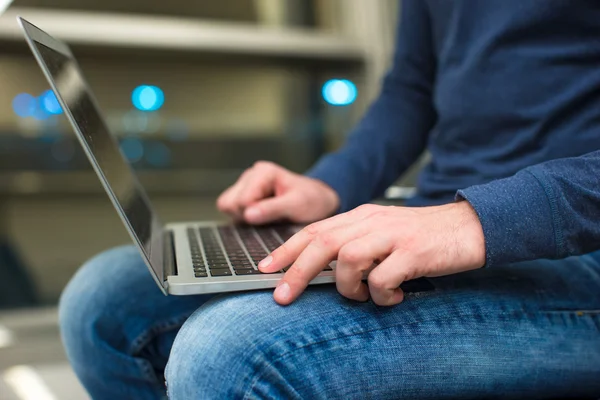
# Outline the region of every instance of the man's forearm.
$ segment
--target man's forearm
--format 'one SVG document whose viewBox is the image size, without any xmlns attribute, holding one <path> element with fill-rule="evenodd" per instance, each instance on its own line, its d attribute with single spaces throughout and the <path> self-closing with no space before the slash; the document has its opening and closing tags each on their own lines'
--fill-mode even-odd
<svg viewBox="0 0 600 400">
<path fill-rule="evenodd" d="M 591 252 L 600 249 L 600 150 L 580 157 L 560 159 L 547 162 L 527 168 L 512 177 L 458 191 L 457 197 L 467 199 L 476 211 L 482 224 L 486 243 L 486 260 L 487 266 L 541 258 L 559 258 Z"/>
</svg>

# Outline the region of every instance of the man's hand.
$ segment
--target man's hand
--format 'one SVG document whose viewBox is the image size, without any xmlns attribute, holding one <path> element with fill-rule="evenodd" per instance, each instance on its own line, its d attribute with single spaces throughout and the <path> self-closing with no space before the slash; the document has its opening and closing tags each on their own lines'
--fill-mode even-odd
<svg viewBox="0 0 600 400">
<path fill-rule="evenodd" d="M 291 304 L 304 290 L 310 281 L 318 275 L 330 262 L 337 259 L 335 273 L 337 289 L 345 297 L 359 301 L 366 301 L 370 296 L 377 305 L 392 305 L 402 302 L 404 295 L 399 287 L 402 282 L 420 277 L 435 277 L 479 268 L 485 264 L 485 246 L 482 228 L 477 215 L 468 202 L 463 201 L 443 206 L 416 208 L 364 205 L 346 213 L 309 225 L 295 235 L 258 265 L 262 272 L 275 272 L 293 263 L 277 286 L 274 295 L 276 301 L 283 305 Z M 368 272 L 368 286 L 361 281 Z"/>
<path fill-rule="evenodd" d="M 283 219 L 298 223 L 307 223 L 320 220 L 334 214 L 339 207 L 339 197 L 333 189 L 321 181 L 291 172 L 271 162 L 260 161 L 244 172 L 235 184 L 226 190 L 217 200 L 218 209 L 231 215 L 236 219 L 252 224 L 262 224 Z"/>
</svg>

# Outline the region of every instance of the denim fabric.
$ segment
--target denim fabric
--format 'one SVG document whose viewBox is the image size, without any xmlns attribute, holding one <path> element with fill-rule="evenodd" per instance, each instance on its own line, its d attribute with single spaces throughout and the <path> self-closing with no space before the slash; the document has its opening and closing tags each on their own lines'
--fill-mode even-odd
<svg viewBox="0 0 600 400">
<path fill-rule="evenodd" d="M 159 292 L 134 247 L 121 247 L 100 255 L 85 264 L 65 290 L 60 305 L 60 325 L 67 354 L 77 374 L 94 399 L 157 399 L 165 397 L 164 373 L 172 399 L 245 399 L 264 398 L 307 399 L 582 398 L 600 395 L 600 253 L 556 261 L 531 261 L 432 279 L 435 291 L 408 294 L 403 303 L 394 307 L 380 307 L 370 302 L 359 303 L 343 299 L 332 285 L 311 287 L 298 301 L 287 307 L 275 305 L 270 290 L 211 296 L 165 297 Z"/>
</svg>

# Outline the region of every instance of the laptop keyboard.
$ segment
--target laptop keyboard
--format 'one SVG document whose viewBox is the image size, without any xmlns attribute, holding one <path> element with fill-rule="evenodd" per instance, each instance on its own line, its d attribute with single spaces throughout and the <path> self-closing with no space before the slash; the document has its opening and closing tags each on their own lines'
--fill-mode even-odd
<svg viewBox="0 0 600 400">
<path fill-rule="evenodd" d="M 289 227 L 279 226 L 252 227 L 248 226 L 218 226 L 216 227 L 188 228 L 187 231 L 195 277 L 199 278 L 225 276 L 262 274 L 257 268 L 258 263 L 295 233 Z"/>
</svg>

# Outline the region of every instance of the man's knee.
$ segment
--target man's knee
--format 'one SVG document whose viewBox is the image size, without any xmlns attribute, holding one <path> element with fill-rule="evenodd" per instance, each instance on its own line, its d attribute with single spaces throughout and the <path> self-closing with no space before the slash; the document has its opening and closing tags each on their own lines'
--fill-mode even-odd
<svg viewBox="0 0 600 400">
<path fill-rule="evenodd" d="M 242 398 L 252 386 L 261 369 L 268 363 L 276 334 L 277 316 L 269 313 L 272 306 L 277 307 L 274 303 L 270 292 L 259 292 L 218 297 L 206 304 L 192 315 L 182 327 L 172 347 L 165 375 L 170 398 L 175 399 L 200 398 Z"/>
</svg>

